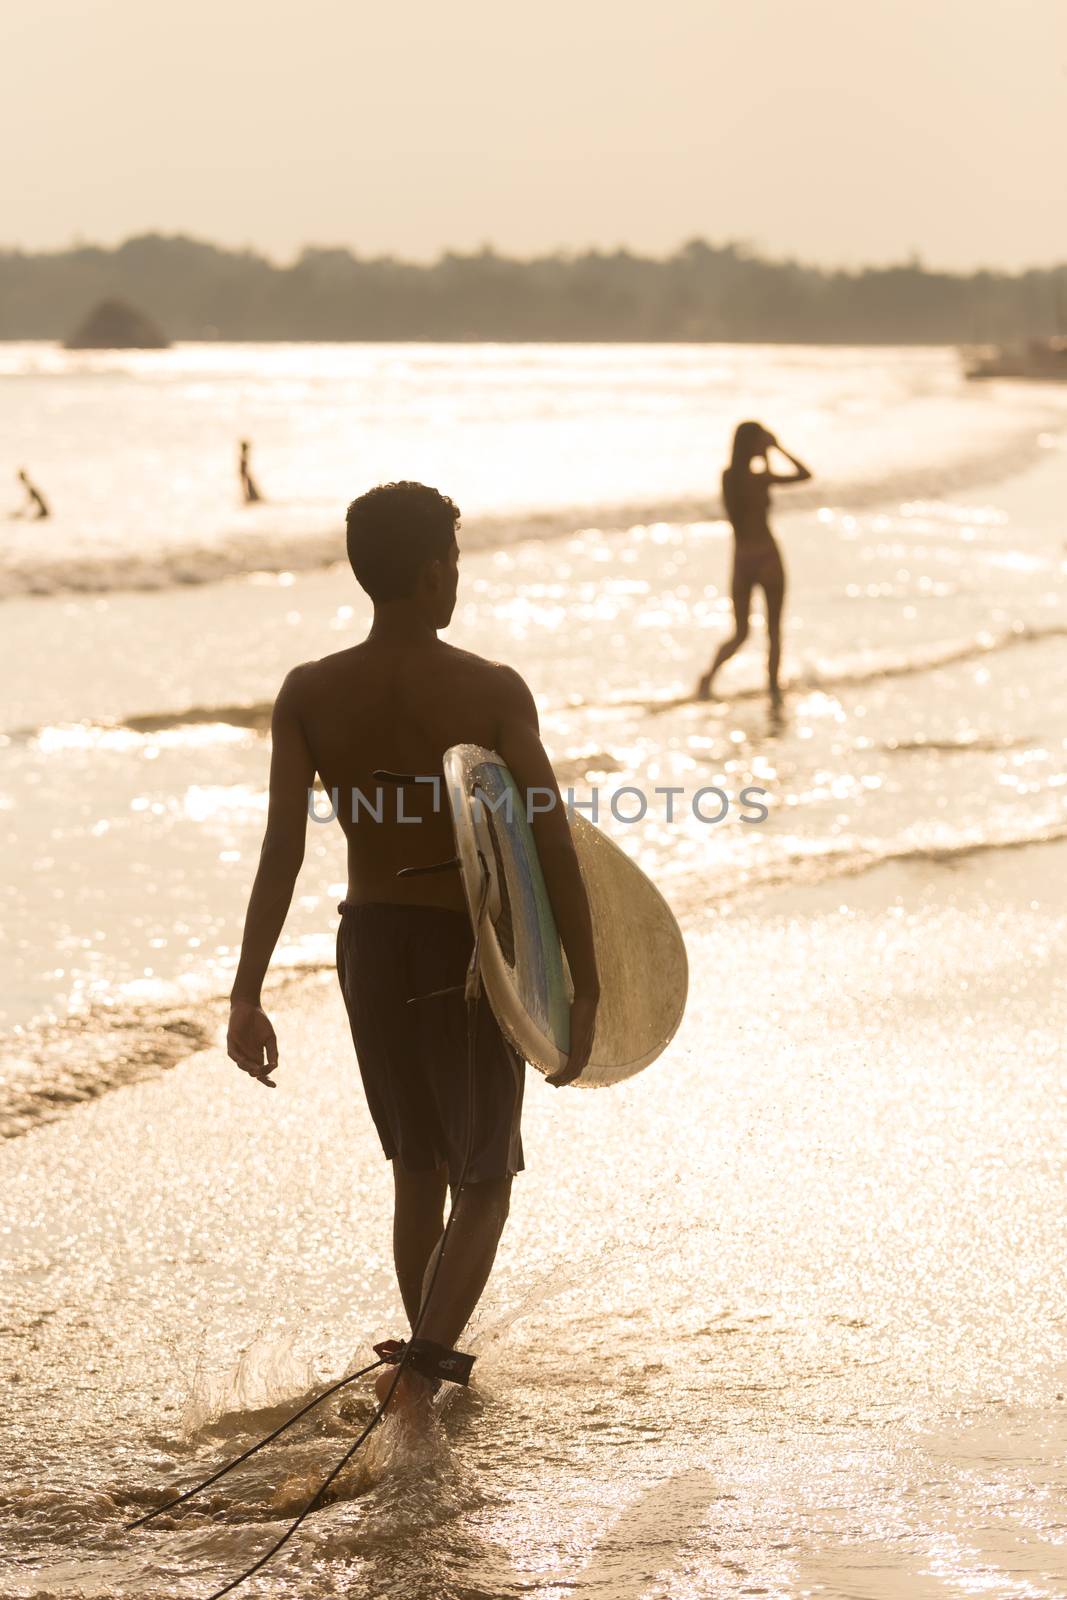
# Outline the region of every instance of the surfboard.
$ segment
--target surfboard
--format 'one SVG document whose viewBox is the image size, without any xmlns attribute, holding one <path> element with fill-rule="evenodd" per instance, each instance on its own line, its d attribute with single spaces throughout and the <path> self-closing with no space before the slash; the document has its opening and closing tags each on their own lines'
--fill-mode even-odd
<svg viewBox="0 0 1067 1600">
<path fill-rule="evenodd" d="M 521 1056 L 547 1075 L 564 1066 L 569 1048 L 569 1008 L 573 992 L 524 801 L 508 768 L 494 752 L 479 746 L 459 744 L 445 754 L 444 771 L 466 901 L 475 928 L 485 899 L 480 945 L 480 970 L 485 992 L 501 1029 Z M 636 862 L 577 810 L 570 823 L 591 910 L 601 992 L 592 1054 L 577 1086 L 606 1086 L 631 1077 L 662 1055 L 682 1020 L 688 988 L 688 965 L 683 937 L 667 902 Z"/>
</svg>

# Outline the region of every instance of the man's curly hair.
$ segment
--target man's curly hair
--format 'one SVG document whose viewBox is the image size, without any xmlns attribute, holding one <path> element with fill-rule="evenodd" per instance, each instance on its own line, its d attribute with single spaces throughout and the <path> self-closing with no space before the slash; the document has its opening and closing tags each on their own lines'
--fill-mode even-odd
<svg viewBox="0 0 1067 1600">
<path fill-rule="evenodd" d="M 348 559 L 359 583 L 375 603 L 410 597 L 415 591 L 419 572 L 429 561 L 445 559 L 454 542 L 461 513 L 452 500 L 435 489 L 416 482 L 405 481 L 377 486 L 351 502 L 346 517 Z"/>
</svg>

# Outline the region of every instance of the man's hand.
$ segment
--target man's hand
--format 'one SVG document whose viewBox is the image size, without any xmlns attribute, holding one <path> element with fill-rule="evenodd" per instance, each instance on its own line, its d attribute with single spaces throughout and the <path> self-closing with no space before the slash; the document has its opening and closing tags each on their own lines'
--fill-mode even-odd
<svg viewBox="0 0 1067 1600">
<path fill-rule="evenodd" d="M 278 1046 L 274 1028 L 262 1008 L 248 1001 L 234 1000 L 231 1004 L 227 1041 L 227 1055 L 244 1071 L 268 1087 L 276 1086 L 269 1074 L 275 1071 L 278 1065 Z"/>
<path fill-rule="evenodd" d="M 571 1048 L 564 1066 L 545 1079 L 552 1086 L 563 1086 L 575 1081 L 587 1065 L 592 1048 L 599 997 L 597 993 L 590 996 L 576 996 L 571 1005 L 570 1022 L 570 1034 Z"/>
</svg>

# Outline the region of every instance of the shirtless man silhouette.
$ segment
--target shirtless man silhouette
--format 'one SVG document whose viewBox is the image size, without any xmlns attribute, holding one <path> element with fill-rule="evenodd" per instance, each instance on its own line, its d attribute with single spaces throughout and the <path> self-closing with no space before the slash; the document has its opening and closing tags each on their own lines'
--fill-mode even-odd
<svg viewBox="0 0 1067 1600">
<path fill-rule="evenodd" d="M 517 672 L 440 641 L 455 607 L 458 581 L 457 508 L 436 490 L 412 482 L 376 487 L 352 503 L 347 512 L 347 552 L 356 577 L 374 602 L 373 623 L 364 642 L 293 669 L 281 687 L 273 711 L 268 819 L 232 995 L 227 1052 L 241 1069 L 273 1088 L 279 1059 L 275 1030 L 260 1005 L 260 988 L 288 910 L 304 851 L 310 792 L 317 772 L 328 795 L 338 794 L 337 817 L 347 837 L 348 883 L 338 936 L 338 971 L 367 1098 L 394 1180 L 394 1261 L 400 1293 L 412 1327 L 423 1310 L 419 1337 L 453 1348 L 488 1280 L 508 1210 L 512 1178 L 523 1166 L 519 1129 L 524 1065 L 506 1044 L 484 1000 L 478 1012 L 472 1154 L 445 1253 L 425 1307 L 449 1189 L 457 1187 L 467 1147 L 467 1021 L 462 993 L 407 1003 L 409 998 L 461 984 L 472 947 L 470 921 L 456 871 L 398 879 L 399 869 L 442 862 L 455 854 L 450 811 L 428 782 L 392 789 L 373 776 L 380 771 L 439 778 L 446 749 L 467 741 L 497 750 L 523 792 L 534 787 L 555 791 L 557 804 L 532 820 L 545 881 L 575 986 L 569 1062 L 548 1082 L 563 1084 L 577 1077 L 589 1058 L 599 993 L 589 908 L 563 803 L 540 736 L 534 698 Z M 406 1368 L 393 1403 L 424 1407 L 433 1392 L 427 1379 Z M 353 790 L 381 811 L 381 822 L 360 803 L 353 821 Z"/>
</svg>

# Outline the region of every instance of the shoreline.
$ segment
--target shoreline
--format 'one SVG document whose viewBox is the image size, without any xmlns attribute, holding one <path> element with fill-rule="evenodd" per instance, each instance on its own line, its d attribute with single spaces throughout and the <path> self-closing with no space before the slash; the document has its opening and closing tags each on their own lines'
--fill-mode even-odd
<svg viewBox="0 0 1067 1600">
<path fill-rule="evenodd" d="M 256 696 L 260 678 L 279 680 L 294 654 L 322 642 L 341 645 L 337 621 L 349 632 L 359 621 L 328 581 L 312 578 L 256 591 L 256 609 L 243 623 L 233 613 L 233 584 L 200 590 L 209 640 L 236 620 L 244 629 L 231 637 L 231 658 L 240 675 L 229 706 L 205 706 L 198 691 L 218 678 L 190 631 L 196 595 L 115 597 L 106 602 L 108 627 L 137 615 L 138 646 L 121 678 L 96 678 L 99 652 L 90 651 L 94 615 L 85 616 L 84 639 L 59 612 L 46 632 L 30 615 L 8 635 L 7 650 L 29 662 L 30 678 L 49 673 L 26 706 L 49 716 L 80 694 L 83 720 L 65 729 L 50 719 L 35 725 L 30 742 L 47 734 L 48 748 L 35 751 L 9 733 L 8 753 L 44 772 L 57 761 L 94 779 L 97 769 L 130 774 L 114 797 L 94 800 L 130 844 L 90 838 L 102 872 L 126 864 L 130 847 L 145 852 L 146 870 L 158 870 L 159 844 L 149 832 L 131 833 L 122 813 L 145 783 L 161 785 L 164 798 L 196 765 L 198 782 L 222 785 L 206 794 L 235 795 L 243 808 L 238 836 L 193 822 L 181 861 L 173 857 L 169 870 L 201 870 L 226 843 L 244 850 L 260 820 L 264 738 L 270 703 Z M 826 662 L 805 647 L 803 610 L 786 663 L 802 706 L 796 721 L 811 723 L 839 704 L 867 703 L 885 687 L 881 745 L 901 770 L 884 781 L 907 784 L 940 761 L 992 784 L 1016 771 L 1028 744 L 1046 745 L 1056 758 L 1055 723 L 1018 730 L 1011 699 L 992 710 L 974 703 L 970 726 L 908 721 L 934 684 L 950 697 L 993 669 L 1009 686 L 1055 672 L 1062 650 L 1061 610 L 1038 606 L 1036 594 L 1005 592 L 1004 610 L 988 619 L 988 633 L 960 642 L 964 617 L 947 611 L 937 644 L 926 630 L 907 639 L 871 634 L 866 649 Z M 79 1015 L 48 1003 L 8 1027 L 0 1039 L 0 1138 L 50 1120 L 127 1082 L 168 1070 L 223 1025 L 226 1005 L 216 971 L 223 955 L 205 965 L 163 971 L 161 996 L 143 1004 L 130 984 Z M 920 873 L 942 861 L 1046 848 L 1067 819 L 1056 815 L 1049 799 L 1033 812 L 974 818 L 969 828 L 856 829 L 842 838 L 797 836 L 780 850 L 771 831 L 767 850 L 739 854 L 734 838 L 707 840 L 703 855 L 679 831 L 676 847 L 656 838 L 657 857 L 644 861 L 687 930 L 700 927 L 719 908 L 731 917 L 793 893 L 797 883 L 852 884 L 913 858 Z M 587 705 L 576 704 L 566 665 L 546 659 L 535 667 L 543 718 L 563 788 L 612 775 L 611 748 L 632 727 L 650 752 L 665 750 L 702 733 L 691 707 L 628 698 L 624 686 L 633 667 L 621 657 Z M 777 761 L 774 740 L 760 725 L 760 694 L 743 679 L 733 683 L 708 725 L 704 745 L 720 744 L 719 766 L 691 769 L 691 789 L 730 773 L 729 739 Z M 1058 449 L 1006 485 L 1001 499 L 1038 551 L 1055 552 L 1058 496 L 1067 457 Z M 822 524 L 801 509 L 782 519 L 799 568 L 808 567 L 816 580 L 828 536 L 845 557 L 855 534 Z M 277 983 L 299 982 L 292 970 L 331 971 L 331 961 L 317 959 L 333 915 L 319 910 L 295 925 Z M 498 616 L 479 599 L 460 620 L 458 643 L 500 649 L 516 614 L 507 604 Z M 501 566 L 516 597 L 537 577 L 539 550 L 533 545 L 505 557 L 472 557 L 477 583 Z M 338 840 L 322 841 L 313 830 L 311 843 L 327 852 L 310 862 L 303 892 L 328 899 L 330 884 L 344 880 Z M 229 937 L 231 897 L 246 887 L 239 871 L 218 872 L 212 885 L 222 938 Z M 165 664 L 172 648 L 195 663 L 196 677 L 184 711 Z M 688 545 L 697 581 L 716 569 L 718 551 L 701 539 Z M 146 712 L 143 685 L 165 682 L 177 706 Z M 834 759 L 840 771 L 862 771 L 871 761 L 860 745 L 846 745 Z M 253 675 L 252 642 L 265 632 L 271 656 Z M 599 554 L 599 548 L 579 539 L 566 553 L 570 563 Z M 755 764 L 734 769 L 746 782 L 763 783 Z M 303 608 L 300 632 L 284 627 L 293 605 Z M 636 551 L 648 564 L 661 547 L 648 539 Z M 750 648 L 743 671 L 750 680 L 757 660 Z M 137 884 L 128 885 L 131 913 L 137 916 Z M 773 813 L 774 826 L 788 826 L 788 811 Z M 156 752 L 161 756 L 150 779 L 144 765 Z M 744 785 L 739 776 L 723 785 L 733 795 Z M 914 539 L 931 542 L 921 518 Z M 667 660 L 662 677 L 668 684 L 677 669 Z M 511 654 L 529 648 L 521 631 Z M 640 847 L 639 830 L 620 830 Z M 486 620 L 500 636 L 483 639 Z"/>
<path fill-rule="evenodd" d="M 524 1128 L 527 1162 L 478 1334 L 478 1408 L 452 1407 L 445 1446 L 503 1514 L 529 1520 L 524 1548 L 543 1548 L 542 1493 L 517 1471 L 536 1427 L 570 1487 L 552 1490 L 573 1567 L 594 1569 L 616 1475 L 708 1474 L 709 1497 L 662 1506 L 664 1527 L 679 1547 L 711 1518 L 723 1551 L 743 1545 L 747 1570 L 776 1571 L 782 1593 L 819 1579 L 834 1593 L 865 1592 L 862 1575 L 878 1565 L 886 1599 L 914 1595 L 919 1556 L 953 1527 L 1007 1575 L 1055 1570 L 1056 1506 L 1030 1503 L 1025 1530 L 990 1525 L 967 1462 L 972 1435 L 996 1482 L 1067 1444 L 1061 1299 L 1046 1262 L 1059 1251 L 1064 1177 L 1056 1152 L 1064 1105 L 1057 1063 L 1067 1019 L 1067 974 L 1031 950 L 1060 948 L 1067 929 L 1067 878 L 1039 849 L 935 871 L 892 866 L 855 881 L 780 892 L 688 935 L 694 988 L 680 1035 L 648 1071 L 602 1094 L 557 1093 L 530 1079 Z M 13 1564 L 0 1596 L 49 1595 L 90 1580 L 98 1594 L 164 1595 L 153 1566 L 167 1550 L 196 1592 L 240 1565 L 250 1534 L 298 1504 L 306 1477 L 337 1456 L 343 1423 L 271 1458 L 215 1503 L 212 1516 L 132 1544 L 117 1531 L 132 1496 L 195 1480 L 232 1438 L 255 1435 L 326 1377 L 355 1366 L 370 1340 L 397 1331 L 396 1294 L 388 1258 L 390 1180 L 363 1103 L 343 1006 L 330 973 L 297 979 L 273 1008 L 281 1045 L 279 1091 L 268 1100 L 213 1046 L 0 1149 L 0 1217 L 12 1255 L 2 1374 L 17 1370 L 36 1439 L 33 1457 L 4 1463 L 10 1504 L 29 1506 L 41 1456 L 62 1515 L 42 1530 L 58 1568 L 38 1552 L 29 1590 Z M 433 1531 L 389 1536 L 390 1467 L 373 1465 L 315 1525 L 334 1541 L 370 1522 L 365 1593 L 425 1559 Z M 486 1592 L 508 1594 L 507 1540 L 482 1548 L 477 1513 L 452 1509 L 454 1582 L 477 1570 Z M 272 1594 L 319 1594 L 314 1531 L 275 1575 Z M 906 1511 L 914 1536 L 903 1543 L 878 1531 Z M 545 1395 L 563 1389 L 568 1405 L 545 1416 Z"/>
<path fill-rule="evenodd" d="M 652 345 L 667 350 L 722 348 L 762 349 L 807 352 L 813 349 L 893 351 L 961 351 L 1006 341 L 974 339 L 820 338 L 773 340 L 752 336 L 684 338 L 680 337 L 589 337 L 436 335 L 328 336 L 319 335 L 262 337 L 231 335 L 174 338 L 166 347 L 131 345 L 69 346 L 61 334 L 0 334 L 0 349 L 5 345 L 42 348 L 89 358 L 146 354 L 163 356 L 168 351 L 226 346 L 249 348 L 364 347 L 372 349 L 393 345 L 403 348 L 424 348 L 465 346 L 542 349 L 547 346 L 578 349 L 599 348 L 645 349 Z M 1062 381 L 1054 378 L 1011 377 L 976 380 L 1048 385 Z"/>
<path fill-rule="evenodd" d="M 0 1037 L 0 1144 L 23 1138 L 75 1113 L 78 1109 L 131 1086 L 163 1078 L 194 1056 L 219 1050 L 230 1006 L 225 993 L 207 993 L 185 1002 L 98 1004 L 86 1012 L 22 1025 Z M 739 886 L 704 909 L 672 903 L 685 939 L 703 939 L 719 923 L 760 925 L 809 920 L 840 909 L 872 911 L 910 898 L 929 900 L 951 881 L 954 897 L 977 898 L 984 884 L 995 879 L 1007 905 L 1017 900 L 1021 883 L 1041 901 L 1049 898 L 1051 885 L 1065 885 L 1057 909 L 1067 915 L 1067 822 L 1062 834 L 1041 839 L 980 843 L 940 854 L 904 855 L 860 863 L 827 864 L 819 877 L 800 882 L 779 878 Z M 269 971 L 263 989 L 264 1008 L 282 1013 L 336 986 L 334 964 L 329 961 L 276 966 Z"/>
</svg>

